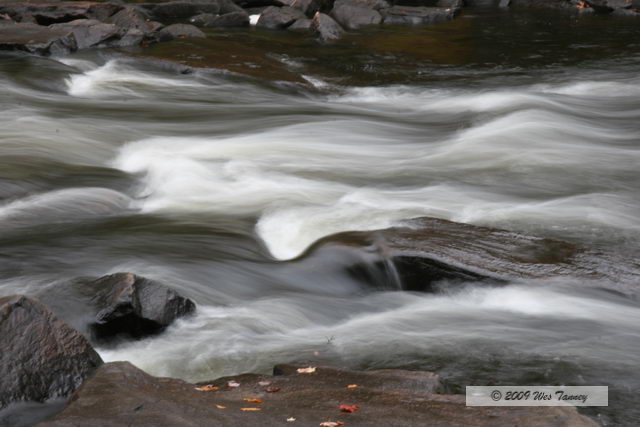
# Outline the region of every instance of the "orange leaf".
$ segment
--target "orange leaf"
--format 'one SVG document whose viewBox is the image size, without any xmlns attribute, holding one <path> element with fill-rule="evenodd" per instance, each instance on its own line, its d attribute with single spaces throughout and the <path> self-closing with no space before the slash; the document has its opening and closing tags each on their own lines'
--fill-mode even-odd
<svg viewBox="0 0 640 427">
<path fill-rule="evenodd" d="M 258 398 L 244 398 L 243 400 L 247 402 L 254 403 L 263 403 L 263 400 Z"/>
<path fill-rule="evenodd" d="M 214 391 L 219 390 L 219 387 L 208 384 L 210 385 L 199 386 L 201 387 L 196 387 L 195 389 L 199 391 Z"/>
<path fill-rule="evenodd" d="M 333 422 L 335 421 L 327 421 L 320 423 L 320 427 L 336 427 L 343 426 L 344 424 L 344 422 L 339 421 Z"/>
<path fill-rule="evenodd" d="M 261 408 L 253 407 L 247 407 L 245 408 L 240 408 L 242 412 L 243 411 L 248 412 L 257 411 L 261 411 Z"/>
<path fill-rule="evenodd" d="M 351 384 L 347 385 L 347 388 L 350 389 L 354 389 L 358 387 L 358 385 L 356 384 Z"/>
<path fill-rule="evenodd" d="M 216 407 L 219 409 L 226 409 L 226 406 L 216 404 Z"/>
<path fill-rule="evenodd" d="M 275 393 L 280 391 L 281 389 L 279 387 L 271 386 L 266 388 L 266 391 L 270 393 Z"/>
<path fill-rule="evenodd" d="M 298 368 L 297 371 L 298 373 L 303 374 L 310 374 L 316 372 L 316 367 L 310 366 L 306 368 Z"/>
<path fill-rule="evenodd" d="M 339 408 L 342 412 L 349 413 L 355 412 L 359 410 L 360 408 L 359 406 L 355 405 L 347 405 L 341 404 L 339 407 Z"/>
</svg>

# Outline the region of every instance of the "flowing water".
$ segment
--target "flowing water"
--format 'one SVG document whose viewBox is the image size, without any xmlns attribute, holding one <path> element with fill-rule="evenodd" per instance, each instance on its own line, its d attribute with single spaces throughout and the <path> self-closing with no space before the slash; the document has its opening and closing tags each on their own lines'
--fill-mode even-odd
<svg viewBox="0 0 640 427">
<path fill-rule="evenodd" d="M 317 239 L 341 231 L 383 228 L 412 217 L 429 216 L 559 238 L 636 260 L 640 250 L 640 25 L 632 20 L 559 14 L 472 10 L 451 23 L 422 29 L 387 29 L 356 34 L 335 45 L 320 47 L 298 35 L 263 32 L 210 32 L 208 40 L 169 42 L 126 57 L 112 52 L 91 52 L 56 58 L 0 55 L 0 295 L 23 293 L 41 296 L 55 311 L 80 329 L 85 321 L 68 286 L 75 278 L 128 270 L 167 283 L 198 302 L 197 316 L 179 321 L 158 337 L 97 349 L 106 361 L 128 360 L 151 374 L 201 380 L 244 372 L 268 372 L 275 363 L 307 359 L 360 369 L 388 367 L 436 370 L 446 378 L 452 391 L 463 392 L 466 384 L 610 385 L 610 407 L 584 410 L 609 425 L 633 425 L 639 416 L 640 310 L 636 283 L 625 284 L 624 292 L 611 292 L 605 283 L 575 278 L 524 281 L 500 288 L 466 286 L 453 292 L 433 295 L 365 290 L 330 259 L 293 260 Z M 183 75 L 134 56 L 172 57 L 195 65 L 226 66 L 249 75 L 201 69 Z"/>
</svg>

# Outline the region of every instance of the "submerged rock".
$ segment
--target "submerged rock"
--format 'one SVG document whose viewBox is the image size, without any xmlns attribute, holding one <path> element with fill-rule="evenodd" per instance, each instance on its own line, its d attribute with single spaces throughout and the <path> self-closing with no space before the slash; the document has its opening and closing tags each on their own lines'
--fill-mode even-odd
<svg viewBox="0 0 640 427">
<path fill-rule="evenodd" d="M 82 335 L 60 320 L 36 299 L 24 296 L 0 297 L 0 333 L 2 349 L 0 353 L 0 409 L 14 402 L 27 401 L 43 402 L 52 398 L 65 397 L 71 393 L 99 366 L 103 363 L 100 357 Z"/>
<path fill-rule="evenodd" d="M 292 425 L 315 426 L 328 420 L 343 422 L 347 425 L 377 426 L 381 425 L 408 426 L 444 425 L 449 426 L 537 426 L 596 426 L 595 421 L 579 414 L 574 407 L 466 407 L 464 395 L 434 394 L 442 389 L 439 377 L 433 373 L 390 370 L 359 372 L 320 367 L 310 374 L 297 373 L 298 366 L 276 366 L 277 376 L 248 374 L 220 379 L 202 384 L 211 385 L 212 391 L 197 391 L 196 385 L 175 379 L 153 377 L 126 362 L 104 364 L 75 394 L 67 407 L 54 418 L 41 424 L 43 426 L 73 426 L 80 420 L 86 425 L 221 426 L 283 426 L 290 417 L 296 418 Z M 350 414 L 339 411 L 339 404 L 357 405 L 361 410 Z M 237 387 L 229 387 L 228 382 L 233 380 Z M 347 388 L 352 383 L 358 387 Z M 242 408 L 257 408 L 250 411 Z"/>
<path fill-rule="evenodd" d="M 155 334 L 160 332 L 178 318 L 193 313 L 196 307 L 193 301 L 180 295 L 172 289 L 159 283 L 128 273 L 119 273 L 103 277 L 90 284 L 100 290 L 95 298 L 95 302 L 100 311 L 96 314 L 96 320 L 91 326 L 97 339 L 106 339 L 122 334 L 137 338 Z"/>
<path fill-rule="evenodd" d="M 77 50 L 77 42 L 73 32 L 67 29 L 55 29 L 27 23 L 15 23 L 11 21 L 5 20 L 0 22 L 0 50 L 17 50 L 40 55 L 61 54 L 65 54 Z"/>
</svg>

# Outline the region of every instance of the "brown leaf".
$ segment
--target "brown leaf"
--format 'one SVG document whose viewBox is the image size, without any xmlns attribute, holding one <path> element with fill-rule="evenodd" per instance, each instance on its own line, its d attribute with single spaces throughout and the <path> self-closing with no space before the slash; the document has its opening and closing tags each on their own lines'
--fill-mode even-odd
<svg viewBox="0 0 640 427">
<path fill-rule="evenodd" d="M 208 384 L 210 385 L 199 386 L 201 387 L 196 387 L 195 389 L 199 391 L 214 391 L 219 390 L 219 387 Z"/>
<path fill-rule="evenodd" d="M 243 411 L 248 412 L 257 411 L 261 411 L 261 408 L 253 407 L 247 407 L 245 408 L 240 408 L 242 412 Z"/>
<path fill-rule="evenodd" d="M 219 409 L 226 409 L 226 406 L 216 404 L 215 406 Z"/>
<path fill-rule="evenodd" d="M 243 400 L 247 402 L 254 403 L 263 403 L 263 400 L 258 398 L 244 398 Z"/>
<path fill-rule="evenodd" d="M 316 371 L 316 367 L 310 366 L 306 368 L 298 368 L 297 371 L 298 373 L 303 374 L 308 374 L 315 373 Z"/>
<path fill-rule="evenodd" d="M 359 410 L 360 408 L 359 406 L 355 405 L 349 405 L 341 404 L 339 407 L 339 408 L 342 412 L 349 413 L 355 412 Z"/>
<path fill-rule="evenodd" d="M 356 384 L 351 384 L 347 385 L 348 390 L 349 389 L 353 389 L 358 388 L 358 385 Z"/>
<path fill-rule="evenodd" d="M 281 390 L 280 387 L 271 386 L 266 388 L 266 391 L 270 393 L 275 393 L 280 391 Z"/>
</svg>

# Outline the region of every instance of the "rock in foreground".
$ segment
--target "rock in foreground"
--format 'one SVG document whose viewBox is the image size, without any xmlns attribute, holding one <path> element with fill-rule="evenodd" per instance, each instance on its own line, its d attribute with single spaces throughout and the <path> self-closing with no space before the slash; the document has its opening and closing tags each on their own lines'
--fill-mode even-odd
<svg viewBox="0 0 640 427">
<path fill-rule="evenodd" d="M 127 362 L 117 362 L 104 365 L 76 392 L 67 408 L 56 417 L 39 425 L 47 426 L 106 425 L 113 426 L 136 425 L 171 426 L 279 426 L 286 425 L 317 426 L 326 421 L 343 422 L 345 426 L 492 426 L 537 426 L 597 426 L 595 422 L 579 413 L 572 407 L 466 407 L 464 396 L 435 394 L 440 385 L 437 375 L 431 373 L 390 370 L 357 372 L 318 367 L 314 373 L 299 374 L 294 366 L 283 366 L 275 368 L 281 375 L 274 376 L 249 374 L 223 378 L 199 386 L 207 385 L 210 391 L 197 391 L 195 385 L 180 380 L 150 376 Z M 342 405 L 358 405 L 359 409 L 352 413 L 343 413 L 338 406 Z"/>
<path fill-rule="evenodd" d="M 91 325 L 97 339 L 106 339 L 122 334 L 137 338 L 159 333 L 179 317 L 185 316 L 195 311 L 195 304 L 191 300 L 180 295 L 172 289 L 159 283 L 128 273 L 119 273 L 99 278 L 98 280 L 89 285 L 99 290 L 95 302 L 100 311 L 96 314 L 96 321 Z"/>
<path fill-rule="evenodd" d="M 73 392 L 95 369 L 103 363 L 100 357 L 82 335 L 57 318 L 43 305 L 35 299 L 24 296 L 0 297 L 0 333 L 2 349 L 0 353 L 0 409 L 11 403 L 22 401 L 32 401 L 43 402 L 49 399 L 66 396 Z"/>
<path fill-rule="evenodd" d="M 8 21 L 0 21 L 0 50 L 17 50 L 40 55 L 59 54 L 64 54 L 77 50 L 77 43 L 74 35 L 69 29 L 55 29 L 41 26 L 29 23 L 15 23 Z"/>
</svg>

